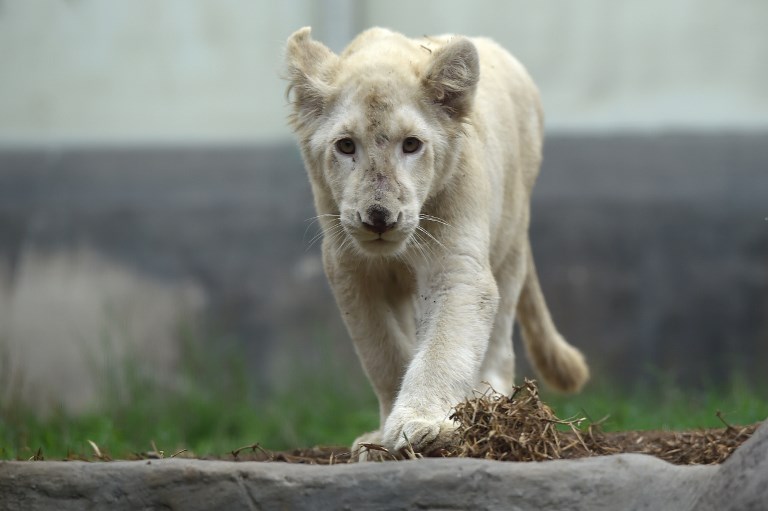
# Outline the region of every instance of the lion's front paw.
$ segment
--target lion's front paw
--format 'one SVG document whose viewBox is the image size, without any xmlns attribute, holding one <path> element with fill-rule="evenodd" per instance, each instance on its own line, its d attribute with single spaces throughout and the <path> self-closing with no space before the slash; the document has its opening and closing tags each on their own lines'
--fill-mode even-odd
<svg viewBox="0 0 768 511">
<path fill-rule="evenodd" d="M 351 451 L 353 459 L 361 461 L 378 461 L 388 456 L 386 451 L 376 448 L 383 445 L 383 439 L 381 430 L 376 430 L 364 434 L 360 436 L 353 442 Z"/>
<path fill-rule="evenodd" d="M 430 452 L 445 447 L 453 442 L 455 438 L 456 424 L 443 415 L 430 417 L 407 410 L 399 411 L 395 409 L 385 425 L 383 439 L 384 445 L 395 453 L 407 448 L 419 453 Z"/>
</svg>

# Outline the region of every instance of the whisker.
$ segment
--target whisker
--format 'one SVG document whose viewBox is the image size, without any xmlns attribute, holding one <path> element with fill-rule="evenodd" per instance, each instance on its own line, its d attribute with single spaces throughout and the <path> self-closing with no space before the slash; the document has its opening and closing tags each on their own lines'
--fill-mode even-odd
<svg viewBox="0 0 768 511">
<path fill-rule="evenodd" d="M 305 251 L 309 251 L 312 247 L 316 243 L 325 236 L 330 237 L 328 238 L 333 239 L 339 232 L 343 230 L 343 226 L 338 220 L 338 223 L 320 231 L 311 239 Z"/>
<path fill-rule="evenodd" d="M 346 238 L 341 244 L 338 249 L 339 252 L 342 252 L 349 247 L 351 242 L 353 244 L 350 246 L 354 248 L 354 244 L 351 236 L 346 236 Z M 339 236 L 343 236 L 343 232 L 337 232 L 338 237 Z"/>
<path fill-rule="evenodd" d="M 328 217 L 336 218 L 340 218 L 342 216 L 339 214 L 321 214 L 316 216 L 305 219 L 305 221 L 316 221 L 321 218 Z"/>
<path fill-rule="evenodd" d="M 414 250 L 407 249 L 402 253 L 407 262 L 410 273 L 415 276 L 416 268 L 419 268 L 419 257 L 421 257 L 428 261 L 428 256 L 424 253 L 416 233 L 412 233 L 410 240 L 409 247 L 414 247 Z"/>
<path fill-rule="evenodd" d="M 321 231 L 314 235 L 312 239 L 310 239 L 306 248 L 307 251 L 321 238 L 326 234 L 326 231 L 321 230 Z"/>
<path fill-rule="evenodd" d="M 343 228 L 341 229 L 335 229 L 334 232 L 330 233 L 328 238 L 330 242 L 338 244 L 339 240 L 343 239 L 345 236 L 345 232 Z M 347 242 L 348 238 L 344 241 Z"/>
<path fill-rule="evenodd" d="M 420 232 L 422 232 L 442 248 L 445 250 L 447 250 L 445 246 L 427 230 L 420 226 L 416 226 L 416 229 Z"/>
<path fill-rule="evenodd" d="M 417 226 L 417 230 L 413 232 L 414 238 L 421 243 L 417 243 L 417 247 L 422 254 L 426 262 L 431 263 L 437 262 L 443 270 L 445 269 L 441 255 L 437 253 L 434 246 L 429 242 L 430 238 L 433 241 L 443 249 L 447 251 L 446 247 L 430 233 L 426 230 L 419 226 Z M 425 234 L 429 238 L 425 238 L 421 233 Z"/>
<path fill-rule="evenodd" d="M 309 242 L 306 250 L 308 250 L 320 239 L 325 235 L 329 235 L 337 230 L 339 226 L 333 226 L 326 229 L 321 229 Z"/>
<path fill-rule="evenodd" d="M 438 217 L 433 216 L 424 214 L 419 214 L 419 219 L 421 219 L 434 222 L 450 227 L 452 227 L 449 223 L 442 219 Z"/>
<path fill-rule="evenodd" d="M 416 231 L 412 234 L 415 240 L 414 246 L 419 254 L 427 263 L 431 262 L 430 254 L 427 253 L 428 246 L 425 239 Z"/>
<path fill-rule="evenodd" d="M 332 214 L 323 214 L 313 217 L 309 218 L 304 221 L 309 222 L 303 234 L 302 241 L 306 238 L 307 233 L 312 226 L 316 223 L 322 218 L 327 217 L 338 219 L 340 219 L 342 215 Z"/>
<path fill-rule="evenodd" d="M 403 251 L 405 252 L 399 253 L 395 256 L 398 261 L 412 274 L 414 270 L 415 266 L 414 262 L 411 257 L 411 254 L 407 251 Z"/>
</svg>

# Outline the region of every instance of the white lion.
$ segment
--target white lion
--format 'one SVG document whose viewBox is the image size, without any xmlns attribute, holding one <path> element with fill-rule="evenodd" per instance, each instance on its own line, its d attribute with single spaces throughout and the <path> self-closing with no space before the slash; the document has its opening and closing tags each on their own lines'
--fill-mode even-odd
<svg viewBox="0 0 768 511">
<path fill-rule="evenodd" d="M 292 111 L 291 123 L 300 143 L 324 237 L 322 248 L 325 271 L 354 345 L 379 400 L 381 428 L 357 439 L 353 449 L 364 443 L 378 443 L 396 451 L 410 445 L 417 451 L 428 451 L 448 441 L 456 426 L 448 418 L 451 409 L 485 381 L 502 394 L 513 386 L 514 358 L 511 337 L 516 312 L 529 356 L 541 377 L 559 391 L 578 391 L 590 375 L 582 354 L 564 340 L 553 324 L 538 282 L 528 236 L 531 191 L 541 163 L 542 115 L 537 89 L 521 64 L 489 39 L 448 36 L 413 39 L 378 27 L 360 34 L 339 56 L 310 37 L 310 28 L 302 28 L 288 39 L 286 55 Z"/>
</svg>

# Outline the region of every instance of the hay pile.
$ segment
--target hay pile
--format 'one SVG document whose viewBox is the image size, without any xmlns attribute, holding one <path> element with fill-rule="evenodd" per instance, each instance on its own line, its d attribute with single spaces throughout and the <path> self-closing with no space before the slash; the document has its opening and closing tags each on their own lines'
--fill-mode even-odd
<svg viewBox="0 0 768 511">
<path fill-rule="evenodd" d="M 557 417 L 549 407 L 540 400 L 536 383 L 526 379 L 523 385 L 516 387 L 510 397 L 490 391 L 474 399 L 468 400 L 457 406 L 452 417 L 458 424 L 456 445 L 441 452 L 446 456 L 470 457 L 509 461 L 539 461 L 625 453 L 640 453 L 652 455 L 674 464 L 715 464 L 723 461 L 755 431 L 756 425 L 684 432 L 656 431 L 642 431 L 611 433 L 602 432 L 598 426 L 592 425 L 585 429 L 579 429 L 584 419 L 563 420 Z"/>
<path fill-rule="evenodd" d="M 509 397 L 490 390 L 477 398 L 468 400 L 456 406 L 452 419 L 458 423 L 456 447 L 448 448 L 444 454 L 450 456 L 482 458 L 504 461 L 539 461 L 591 455 L 592 451 L 584 441 L 578 430 L 581 420 L 563 420 L 556 417 L 552 410 L 540 400 L 535 382 L 526 379 L 523 385 L 516 387 Z M 556 427 L 565 425 L 572 434 L 566 435 Z"/>
</svg>

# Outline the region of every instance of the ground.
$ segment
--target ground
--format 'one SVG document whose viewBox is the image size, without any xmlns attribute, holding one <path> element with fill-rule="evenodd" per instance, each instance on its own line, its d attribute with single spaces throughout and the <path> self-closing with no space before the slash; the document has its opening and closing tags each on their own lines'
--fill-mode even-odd
<svg viewBox="0 0 768 511">
<path fill-rule="evenodd" d="M 699 430 L 683 432 L 656 430 L 601 433 L 597 442 L 602 447 L 591 454 L 582 451 L 578 454 L 561 456 L 561 458 L 574 458 L 595 455 L 602 455 L 624 453 L 639 453 L 652 455 L 671 463 L 680 465 L 697 464 L 715 464 L 723 462 L 734 450 L 750 437 L 759 424 L 749 426 Z M 210 459 L 216 459 L 232 461 L 269 461 L 312 464 L 324 464 L 347 463 L 349 459 L 349 447 L 337 446 L 317 446 L 312 448 L 287 451 L 269 451 L 254 444 L 233 451 L 225 456 Z M 432 453 L 439 457 L 441 453 Z"/>
<path fill-rule="evenodd" d="M 661 430 L 651 431 L 603 432 L 598 423 L 583 427 L 584 419 L 563 420 L 555 416 L 550 407 L 540 400 L 535 382 L 527 380 L 508 397 L 492 391 L 459 404 L 452 415 L 458 426 L 454 442 L 448 446 L 427 454 L 431 456 L 484 458 L 505 461 L 540 461 L 626 453 L 640 453 L 652 455 L 674 464 L 714 464 L 723 462 L 733 451 L 753 434 L 759 424 L 736 426 L 724 422 L 725 428 L 682 432 Z M 288 452 L 269 452 L 257 444 L 233 450 L 227 459 L 329 464 L 348 462 L 351 458 L 349 449 L 344 447 L 319 447 Z M 399 457 L 380 446 L 371 445 L 367 447 L 381 460 L 394 459 Z M 423 455 L 412 452 L 400 453 L 400 457 L 419 457 Z"/>
</svg>

